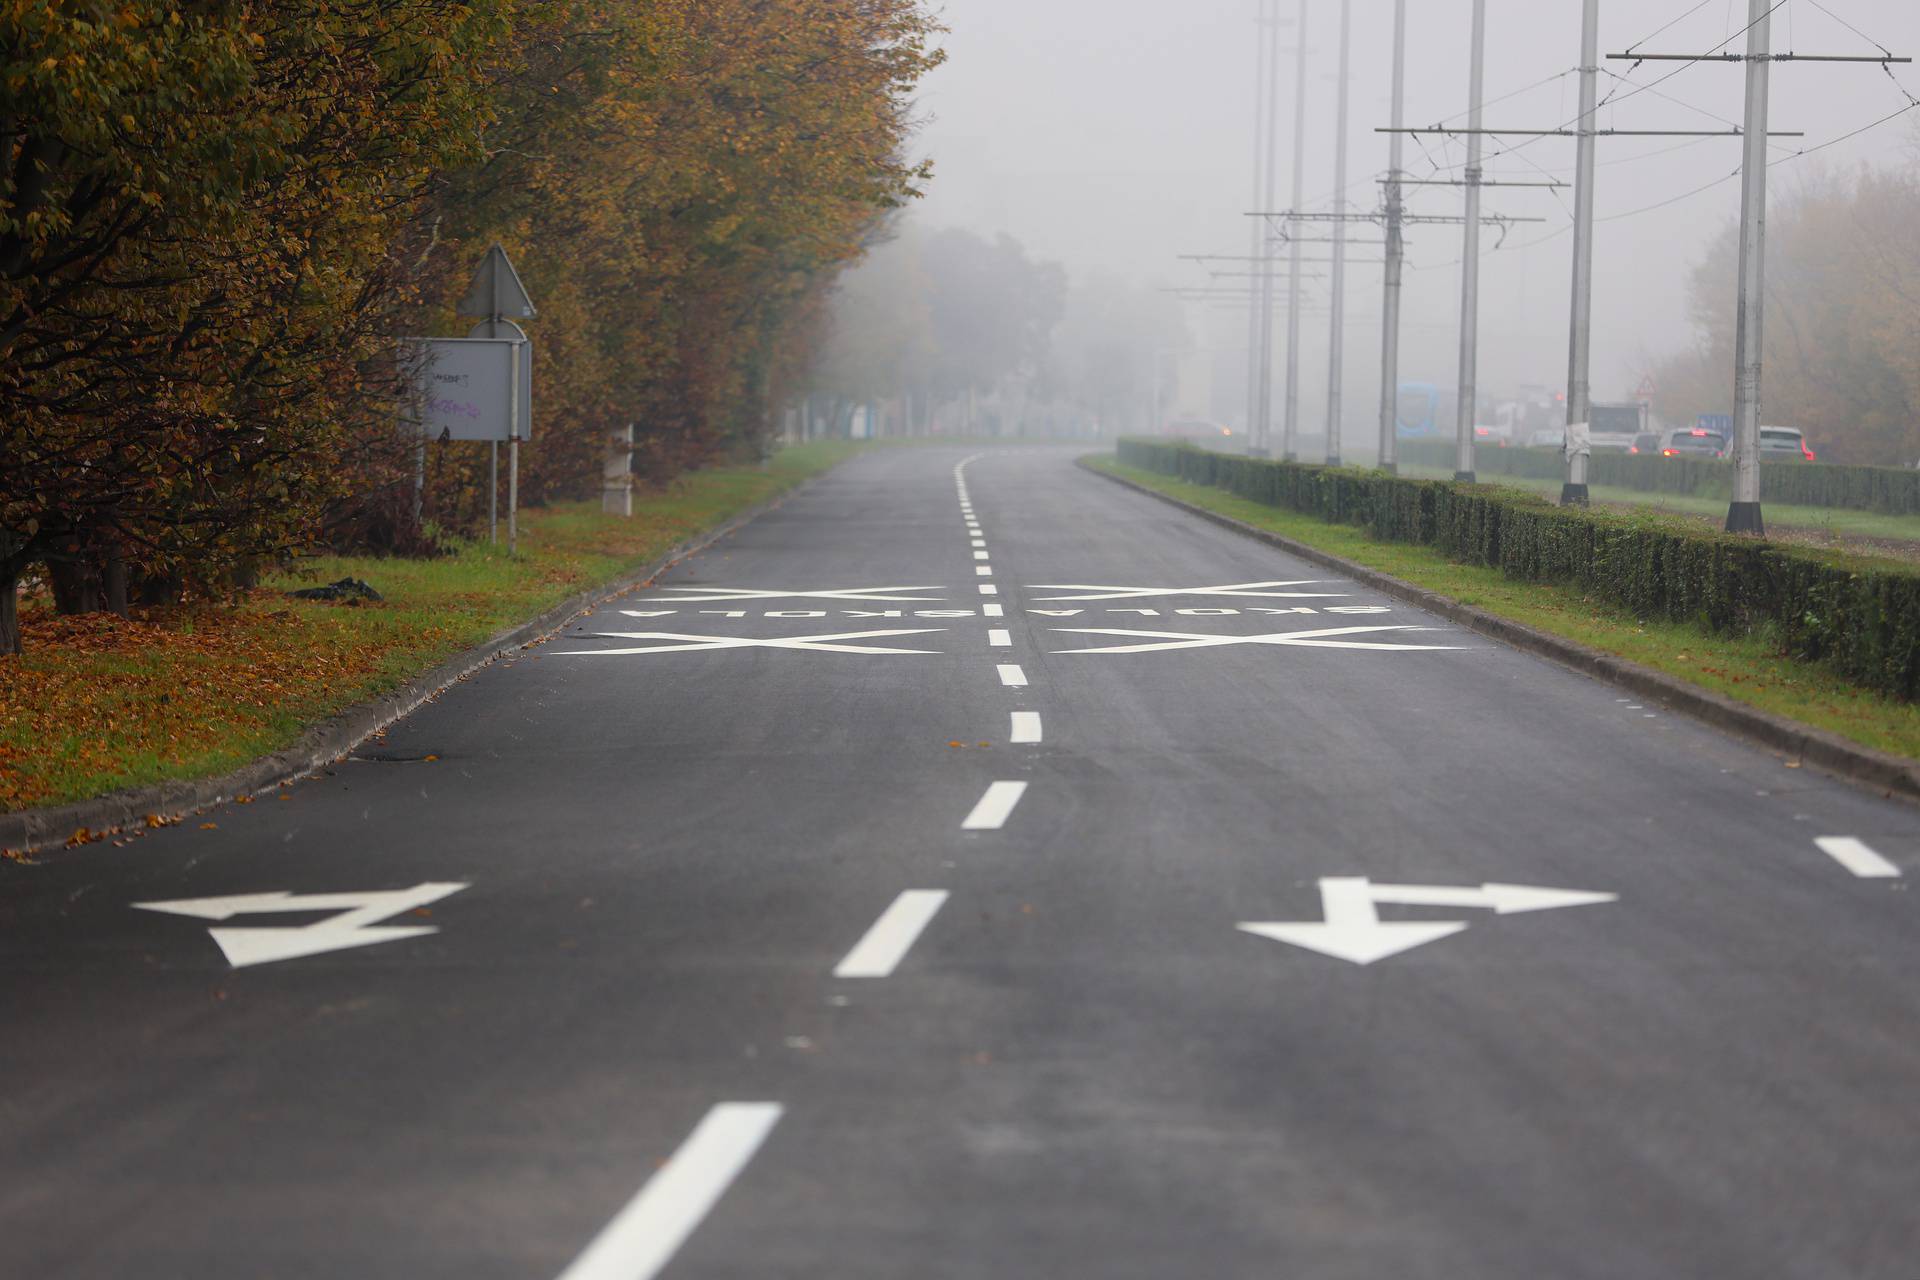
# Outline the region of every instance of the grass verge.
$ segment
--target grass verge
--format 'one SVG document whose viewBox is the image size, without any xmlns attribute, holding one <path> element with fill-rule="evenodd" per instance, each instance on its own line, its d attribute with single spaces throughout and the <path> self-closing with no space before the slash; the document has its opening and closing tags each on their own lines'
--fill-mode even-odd
<svg viewBox="0 0 1920 1280">
<path fill-rule="evenodd" d="M 1761 637 L 1717 636 L 1691 625 L 1646 621 L 1569 588 L 1511 580 L 1495 569 L 1455 563 L 1430 548 L 1372 540 L 1360 529 L 1248 501 L 1221 490 L 1190 484 L 1101 457 L 1087 460 L 1094 468 L 1351 560 L 1486 611 L 1636 662 L 1731 698 L 1882 751 L 1920 759 L 1920 706 L 1892 701 L 1863 690 L 1817 665 L 1789 658 Z"/>
<path fill-rule="evenodd" d="M 133 620 L 102 613 L 63 618 L 30 601 L 23 609 L 23 654 L 0 657 L 0 812 L 70 802 L 133 786 L 216 774 L 288 745 L 308 724 L 389 691 L 436 664 L 564 601 L 656 559 L 677 544 L 837 463 L 860 447 L 842 442 L 818 442 L 782 450 L 767 464 L 712 468 L 684 476 L 659 493 L 638 496 L 632 519 L 603 516 L 593 501 L 522 512 L 517 558 L 481 539 L 434 560 L 327 556 L 303 562 L 297 574 L 280 575 L 232 606 L 208 605 L 137 611 Z M 285 590 L 351 576 L 371 583 L 386 599 L 356 607 L 288 599 Z"/>
</svg>

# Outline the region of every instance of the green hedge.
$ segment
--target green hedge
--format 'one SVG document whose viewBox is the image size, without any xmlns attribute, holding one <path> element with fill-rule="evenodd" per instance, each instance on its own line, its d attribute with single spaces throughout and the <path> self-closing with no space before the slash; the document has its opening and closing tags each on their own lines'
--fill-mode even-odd
<svg viewBox="0 0 1920 1280">
<path fill-rule="evenodd" d="M 1152 441 L 1121 440 L 1118 460 L 1127 465 L 1230 491 L 1250 500 L 1364 528 L 1379 539 L 1431 546 L 1453 559 L 1497 568 L 1515 579 L 1569 584 L 1649 618 L 1701 624 L 1718 632 L 1770 631 L 1788 653 L 1830 665 L 1858 684 L 1907 701 L 1920 694 L 1920 570 L 1852 564 L 1837 556 L 1707 531 L 1676 529 L 1670 522 L 1552 505 L 1540 498 L 1481 486 L 1398 478 L 1381 472 L 1251 459 Z"/>
<path fill-rule="evenodd" d="M 1859 510 L 1894 515 L 1920 515 L 1920 470 L 1816 463 L 1762 462 L 1762 502 Z M 1590 484 L 1644 491 L 1703 497 L 1730 498 L 1733 464 L 1725 460 L 1598 451 L 1591 454 L 1588 479 Z M 1558 449 L 1477 447 L 1474 467 L 1477 475 L 1556 480 L 1564 477 L 1564 457 Z M 1454 446 L 1440 441 L 1400 441 L 1397 454 L 1408 463 L 1452 469 L 1455 462 Z"/>
</svg>

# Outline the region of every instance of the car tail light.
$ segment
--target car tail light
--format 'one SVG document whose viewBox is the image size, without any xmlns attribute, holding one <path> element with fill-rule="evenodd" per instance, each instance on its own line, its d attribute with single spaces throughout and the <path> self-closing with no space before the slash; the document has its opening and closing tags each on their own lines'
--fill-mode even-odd
<svg viewBox="0 0 1920 1280">
<path fill-rule="evenodd" d="M 1679 451 L 1675 449 L 1670 448 L 1662 450 L 1662 456 L 1669 457 L 1679 456 Z"/>
<path fill-rule="evenodd" d="M 1627 453 L 1634 454 L 1638 454 L 1640 451 L 1637 445 L 1630 445 Z"/>
<path fill-rule="evenodd" d="M 1803 441 L 1801 447 L 1804 458 L 1808 461 L 1813 461 L 1817 460 L 1815 452 L 1807 445 Z"/>
</svg>

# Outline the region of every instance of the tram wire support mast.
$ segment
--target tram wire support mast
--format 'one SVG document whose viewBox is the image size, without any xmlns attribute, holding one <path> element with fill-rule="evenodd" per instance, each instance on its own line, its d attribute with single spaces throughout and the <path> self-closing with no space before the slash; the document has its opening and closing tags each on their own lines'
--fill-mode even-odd
<svg viewBox="0 0 1920 1280">
<path fill-rule="evenodd" d="M 1771 52 L 1771 15 L 1785 0 L 1749 0 L 1746 54 L 1712 51 L 1705 54 L 1620 53 L 1606 55 L 1613 61 L 1743 62 L 1746 74 L 1741 175 L 1741 204 L 1735 345 L 1734 486 L 1725 526 L 1728 532 L 1764 535 L 1759 464 L 1759 437 L 1762 377 L 1767 156 L 1770 74 L 1772 62 L 1819 62 L 1888 64 L 1912 62 L 1911 57 L 1897 57 L 1881 45 L 1881 56 L 1780 54 Z"/>
</svg>

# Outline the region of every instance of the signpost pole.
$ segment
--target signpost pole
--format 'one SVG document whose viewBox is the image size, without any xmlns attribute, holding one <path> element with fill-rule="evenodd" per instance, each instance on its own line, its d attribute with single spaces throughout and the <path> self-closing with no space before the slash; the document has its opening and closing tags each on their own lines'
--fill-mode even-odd
<svg viewBox="0 0 1920 1280">
<path fill-rule="evenodd" d="M 498 470 L 499 454 L 497 441 L 490 441 L 489 490 L 489 515 L 490 543 L 494 545 L 498 544 Z"/>
<path fill-rule="evenodd" d="M 517 555 L 517 523 L 518 455 L 521 425 L 518 420 L 520 343 L 514 343 L 511 355 L 508 385 L 509 469 L 508 522 L 508 547 L 510 555 Z"/>
</svg>

